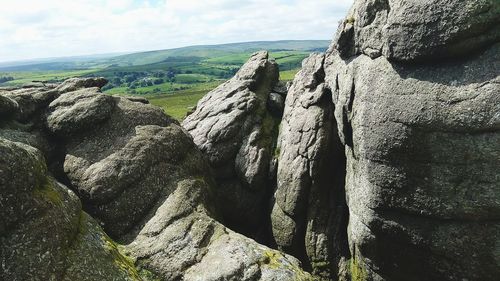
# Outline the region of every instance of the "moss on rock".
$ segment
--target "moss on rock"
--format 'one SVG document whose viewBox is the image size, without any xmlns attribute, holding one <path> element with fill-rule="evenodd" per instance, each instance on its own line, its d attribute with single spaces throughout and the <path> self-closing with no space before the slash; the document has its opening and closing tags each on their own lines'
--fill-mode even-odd
<svg viewBox="0 0 500 281">
<path fill-rule="evenodd" d="M 57 191 L 54 187 L 54 181 L 47 177 L 42 183 L 41 185 L 33 190 L 33 193 L 34 197 L 43 200 L 52 204 L 53 205 L 62 206 L 63 204 L 63 199 L 62 194 Z"/>
<path fill-rule="evenodd" d="M 355 257 L 354 257 L 350 259 L 349 264 L 350 271 L 351 277 L 351 281 L 364 281 L 368 280 L 368 276 L 367 272 L 359 263 L 356 259 Z"/>
<path fill-rule="evenodd" d="M 293 280 L 304 281 L 311 281 L 316 279 L 303 270 L 298 264 L 293 264 L 289 262 L 286 256 L 282 253 L 275 250 L 269 249 L 263 251 L 262 258 L 259 263 L 262 271 L 265 271 L 266 269 L 273 270 L 281 270 L 285 269 L 290 272 L 294 274 Z"/>
<path fill-rule="evenodd" d="M 123 253 L 121 246 L 117 244 L 105 234 L 95 220 L 91 218 L 88 214 L 82 212 L 80 220 L 79 231 L 75 238 L 74 243 L 68 253 L 68 266 L 64 280 L 79 280 L 83 281 L 102 280 L 143 280 L 134 265 L 134 260 Z"/>
</svg>

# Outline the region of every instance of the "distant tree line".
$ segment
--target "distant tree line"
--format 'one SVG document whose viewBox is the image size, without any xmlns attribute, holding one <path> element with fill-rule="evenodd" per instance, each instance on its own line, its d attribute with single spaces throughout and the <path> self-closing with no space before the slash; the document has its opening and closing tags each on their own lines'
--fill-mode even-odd
<svg viewBox="0 0 500 281">
<path fill-rule="evenodd" d="M 103 91 L 119 87 L 126 87 L 132 91 L 136 89 L 158 85 L 166 83 L 188 84 L 203 83 L 207 81 L 197 81 L 195 77 L 193 80 L 176 78 L 178 74 L 196 74 L 208 76 L 212 79 L 229 79 L 239 70 L 239 66 L 225 67 L 194 65 L 184 65 L 182 66 L 174 67 L 174 66 L 163 69 L 157 69 L 134 71 L 124 70 L 108 71 L 87 75 L 90 76 L 103 76 L 110 82 L 103 87 Z M 174 60 L 172 57 L 170 60 Z M 193 58 L 193 60 L 198 58 Z"/>
<path fill-rule="evenodd" d="M 0 76 L 0 84 L 10 81 L 14 80 L 15 79 L 11 76 Z"/>
</svg>

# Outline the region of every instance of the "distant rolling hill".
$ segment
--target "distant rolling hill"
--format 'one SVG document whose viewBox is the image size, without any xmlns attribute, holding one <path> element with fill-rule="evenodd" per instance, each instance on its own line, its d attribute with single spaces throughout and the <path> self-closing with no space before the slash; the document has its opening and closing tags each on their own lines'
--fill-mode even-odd
<svg viewBox="0 0 500 281">
<path fill-rule="evenodd" d="M 271 57 L 275 58 L 280 68 L 280 75 L 282 80 L 291 80 L 300 67 L 302 60 L 315 51 L 325 51 L 329 44 L 327 40 L 307 40 L 295 41 L 271 41 L 236 43 L 217 45 L 194 46 L 165 50 L 143 52 L 121 55 L 99 55 L 83 57 L 38 60 L 30 62 L 24 62 L 0 64 L 0 86 L 14 86 L 28 83 L 32 81 L 59 82 L 71 77 L 92 76 L 103 76 L 110 82 L 102 89 L 107 93 L 112 94 L 141 95 L 149 99 L 153 104 L 163 107 L 168 114 L 180 119 L 184 116 L 189 107 L 194 106 L 203 95 L 234 75 L 252 53 L 261 50 L 269 50 Z"/>
<path fill-rule="evenodd" d="M 45 71 L 68 70 L 79 70 L 97 68 L 103 68 L 111 66 L 128 66 L 152 64 L 162 62 L 173 57 L 188 57 L 211 58 L 226 56 L 234 54 L 249 53 L 261 50 L 278 51 L 302 51 L 306 52 L 323 51 L 328 47 L 330 41 L 326 40 L 284 40 L 280 41 L 266 41 L 235 43 L 216 45 L 207 45 L 193 46 L 171 49 L 151 51 L 117 55 L 118 54 L 108 54 L 85 56 L 58 58 L 40 59 L 15 62 L 8 62 L 0 63 L 0 72 L 23 71 Z"/>
<path fill-rule="evenodd" d="M 320 51 L 324 51 L 328 46 L 331 41 L 325 40 L 285 40 L 281 41 L 263 41 L 253 42 L 235 43 L 216 45 L 208 45 L 192 46 L 180 48 L 154 51 L 137 53 L 119 56 L 112 58 L 106 62 L 119 65 L 140 65 L 160 62 L 170 57 L 193 57 L 210 58 L 224 56 L 241 53 L 249 53 L 261 50 L 278 51 L 303 51 L 307 52 Z"/>
<path fill-rule="evenodd" d="M 89 67 L 91 66 L 95 66 L 97 61 L 98 61 L 126 54 L 124 53 L 112 53 L 110 54 L 102 54 L 82 56 L 64 57 L 47 58 L 27 60 L 17 61 L 0 62 L 0 71 L 36 71 L 59 70 L 66 69 L 85 68 L 87 63 Z"/>
</svg>

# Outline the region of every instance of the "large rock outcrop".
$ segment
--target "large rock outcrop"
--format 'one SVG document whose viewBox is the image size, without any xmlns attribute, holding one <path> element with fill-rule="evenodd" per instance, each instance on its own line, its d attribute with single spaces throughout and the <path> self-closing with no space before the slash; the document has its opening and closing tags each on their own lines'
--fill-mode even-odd
<svg viewBox="0 0 500 281">
<path fill-rule="evenodd" d="M 96 87 L 63 94 L 48 105 L 47 128 L 58 137 L 57 141 L 62 144 L 63 149 L 60 153 L 60 174 L 64 174 L 70 184 L 84 200 L 84 205 L 90 214 L 101 220 L 105 229 L 113 238 L 117 238 L 129 232 L 134 225 L 141 225 L 140 221 L 155 203 L 164 197 L 163 189 L 172 189 L 169 179 L 176 177 L 175 170 L 182 160 L 191 140 L 160 109 L 151 105 L 130 101 L 125 98 L 108 96 L 98 92 Z M 185 172 L 194 175 L 195 164 L 192 169 L 185 168 Z M 180 162 L 172 168 L 167 164 Z"/>
<path fill-rule="evenodd" d="M 497 26 L 500 20 L 500 3 L 495 0 L 426 0 L 422 1 L 356 0 L 327 53 L 310 55 L 288 89 L 278 82 L 278 67 L 265 51 L 254 54 L 236 76 L 205 96 L 181 125 L 142 98 L 109 96 L 99 91 L 106 81 L 100 78 L 71 79 L 59 85 L 36 85 L 0 90 L 0 280 L 335 280 L 352 281 L 497 280 L 500 273 L 500 37 Z M 266 242 L 266 247 L 250 238 Z"/>
<path fill-rule="evenodd" d="M 328 53 L 325 63 L 326 81 L 333 94 L 335 113 L 341 139 L 346 146 L 347 164 L 346 189 L 349 212 L 348 235 L 351 255 L 350 268 L 353 279 L 372 280 L 497 280 L 500 273 L 499 173 L 500 159 L 500 51 L 497 25 L 500 15 L 498 1 L 450 1 L 357 1 L 351 14 L 342 25 L 337 38 Z M 379 52 L 373 56 L 373 49 Z"/>
<path fill-rule="evenodd" d="M 0 111 L 2 115 L 1 116 L 3 120 L 11 119 L 19 110 L 19 106 L 17 102 L 10 98 L 4 96 L 0 96 Z"/>
<path fill-rule="evenodd" d="M 64 93 L 81 89 L 94 87 L 99 88 L 107 82 L 102 78 L 72 78 L 58 85 L 35 85 L 12 89 L 7 91 L 0 89 L 0 95 L 6 97 L 10 98 L 15 101 L 18 105 L 19 110 L 16 119 L 24 123 L 38 123 L 44 119 L 40 117 L 47 105 L 60 95 Z"/>
<path fill-rule="evenodd" d="M 254 54 L 234 77 L 206 95 L 199 102 L 195 111 L 184 120 L 183 126 L 193 137 L 194 141 L 201 151 L 207 155 L 214 170 L 217 183 L 216 197 L 224 218 L 230 226 L 246 233 L 253 234 L 263 225 L 266 208 L 274 183 L 270 182 L 270 168 L 273 155 L 279 121 L 267 107 L 270 95 L 274 87 L 278 83 L 279 73 L 277 64 L 268 58 L 268 52 L 260 52 Z"/>
<path fill-rule="evenodd" d="M 304 61 L 301 71 L 296 76 L 287 94 L 285 108 L 278 139 L 278 152 L 277 188 L 274 195 L 274 203 L 271 215 L 271 221 L 273 236 L 279 248 L 302 259 L 313 272 L 328 279 L 336 277 L 338 264 L 342 257 L 341 253 L 347 251 L 345 226 L 347 218 L 344 190 L 345 164 L 342 145 L 338 136 L 336 123 L 333 115 L 334 107 L 331 93 L 324 82 L 325 75 L 323 67 L 324 61 L 324 54 L 313 54 Z"/>
<path fill-rule="evenodd" d="M 7 280 L 291 280 L 310 280 L 311 276 L 302 270 L 300 262 L 295 258 L 264 246 L 227 228 L 218 221 L 220 211 L 214 203 L 215 185 L 208 162 L 189 136 L 178 124 L 159 109 L 140 99 L 108 96 L 100 93 L 101 79 L 79 81 L 72 79 L 58 86 L 15 89 L 2 92 L 2 116 L 7 116 L 0 125 L 1 148 L 2 154 L 1 171 L 2 219 L 1 224 L 3 277 Z M 123 245 L 117 244 L 102 231 L 101 226 L 115 240 Z M 28 91 L 40 99 L 30 99 L 27 95 Z M 29 145 L 44 148 L 43 153 Z M 65 182 L 72 191 L 59 182 Z M 14 106 L 23 101 L 21 108 Z"/>
<path fill-rule="evenodd" d="M 49 105 L 48 128 L 55 133 L 61 131 L 59 124 L 67 123 L 73 134 L 67 128 L 64 135 L 66 151 L 64 171 L 71 183 L 82 196 L 83 201 L 90 213 L 101 221 L 105 230 L 113 237 L 130 244 L 127 248 L 136 260 L 136 264 L 155 273 L 164 280 L 217 280 L 221 278 L 239 280 L 278 280 L 289 278 L 307 279 L 308 275 L 300 270 L 300 263 L 295 259 L 263 246 L 226 228 L 216 220 L 217 212 L 212 201 L 214 190 L 209 167 L 189 136 L 182 129 L 155 107 L 115 97 L 99 98 L 93 88 L 79 91 L 63 94 Z M 102 122 L 98 128 L 88 129 L 88 119 Z M 224 263 L 226 264 L 208 275 L 209 267 Z M 80 108 L 87 108 L 81 118 L 78 113 Z M 93 110 L 93 104 L 104 109 L 99 111 Z M 85 131 L 85 136 L 78 134 Z M 60 122 L 49 122 L 56 119 Z M 108 110 L 110 102 L 112 107 Z"/>
</svg>

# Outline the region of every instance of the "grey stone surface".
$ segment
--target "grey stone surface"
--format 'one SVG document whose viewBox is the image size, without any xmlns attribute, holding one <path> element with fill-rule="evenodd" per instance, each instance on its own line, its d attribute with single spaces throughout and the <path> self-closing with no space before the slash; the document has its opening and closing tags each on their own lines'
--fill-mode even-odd
<svg viewBox="0 0 500 281">
<path fill-rule="evenodd" d="M 135 280 L 128 270 L 135 271 L 135 267 L 128 265 L 119 265 L 115 262 L 115 258 L 124 258 L 118 253 L 111 255 L 109 251 L 101 241 L 101 237 L 107 237 L 92 219 L 88 218 L 89 223 L 94 223 L 94 228 L 87 230 L 87 239 L 78 239 L 79 235 L 82 230 L 80 225 L 81 217 L 86 215 L 82 212 L 80 201 L 74 193 L 48 175 L 44 159 L 42 155 L 37 149 L 21 143 L 13 142 L 0 138 L 0 203 L 2 207 L 0 211 L 0 263 L 2 267 L 0 274 L 0 279 L 18 281 L 29 280 L 40 281 L 51 280 L 101 280 L 104 276 L 108 280 Z M 79 249 L 89 249 L 93 242 L 92 252 L 85 254 Z M 71 271 L 79 271 L 85 275 L 73 275 Z M 71 252 L 78 253 L 73 259 Z M 76 276 L 86 276 L 82 278 L 72 279 Z"/>
<path fill-rule="evenodd" d="M 27 88 L 19 88 L 13 89 L 9 91 L 2 91 L 1 95 L 9 98 L 15 101 L 18 105 L 18 113 L 15 119 L 25 122 L 39 122 L 41 113 L 49 103 L 58 96 L 58 92 L 53 90 L 46 87 L 29 87 Z"/>
<path fill-rule="evenodd" d="M 325 74 L 323 68 L 324 54 L 312 54 L 303 63 L 302 69 L 296 76 L 286 98 L 285 110 L 278 139 L 278 161 L 277 188 L 274 195 L 275 199 L 271 217 L 273 236 L 278 246 L 285 251 L 303 259 L 313 272 L 327 279 L 336 278 L 337 266 L 343 251 L 347 251 L 345 232 L 346 211 L 343 188 L 345 163 L 343 157 L 343 148 L 339 140 L 333 115 L 333 107 L 331 93 L 326 87 L 324 82 Z"/>
<path fill-rule="evenodd" d="M 0 96 L 7 97 L 15 101 L 18 105 L 18 113 L 16 117 L 19 121 L 36 123 L 41 121 L 45 118 L 41 116 L 48 105 L 62 94 L 86 88 L 90 88 L 94 87 L 99 89 L 108 82 L 103 78 L 72 78 L 65 81 L 56 87 L 52 85 L 41 85 L 37 84 L 14 88 L 6 90 L 0 90 Z"/>
<path fill-rule="evenodd" d="M 442 64 L 413 65 L 391 62 L 384 56 L 374 59 L 362 54 L 345 60 L 333 49 L 325 62 L 327 82 L 334 91 L 335 114 L 342 140 L 346 144 L 347 164 L 346 189 L 350 213 L 348 233 L 354 271 L 370 280 L 496 280 L 500 272 L 500 262 L 498 248 L 500 241 L 499 207 L 500 181 L 498 170 L 500 163 L 500 74 L 499 45 L 495 44 L 476 58 L 465 58 Z M 442 8 L 436 6 L 436 13 Z"/>
<path fill-rule="evenodd" d="M 26 127 L 18 124 L 11 125 L 13 126 L 8 126 L 0 127 L 0 138 L 15 142 L 26 144 L 33 147 L 37 149 L 41 152 L 43 156 L 47 158 L 52 146 L 49 143 L 47 139 L 45 134 L 37 130 L 32 130 L 30 126 Z"/>
<path fill-rule="evenodd" d="M 500 3 L 496 0 L 433 0 L 411 1 L 379 0 L 370 0 L 366 1 L 355 1 L 353 7 L 344 21 L 340 24 L 335 44 L 343 58 L 363 53 L 373 58 L 382 55 L 390 60 L 415 62 L 466 56 L 483 49 L 500 39 L 500 32 L 498 28 L 500 21 Z"/>
<path fill-rule="evenodd" d="M 54 101 L 51 105 L 52 110 L 62 116 L 57 120 L 61 124 L 66 124 L 78 133 L 62 136 L 60 141 L 64 144 L 63 167 L 64 173 L 78 193 L 84 200 L 88 212 L 101 220 L 107 233 L 116 238 L 128 232 L 147 212 L 161 193 L 161 188 L 168 188 L 168 178 L 176 177 L 173 171 L 167 173 L 169 166 L 165 161 L 181 161 L 178 155 L 185 152 L 190 140 L 159 107 L 133 102 L 123 98 L 107 96 L 101 99 L 102 94 L 83 90 L 62 95 L 81 94 L 82 98 L 76 95 L 69 107 L 63 102 Z M 92 122 L 92 110 L 83 110 L 89 118 L 78 118 L 77 114 L 69 115 L 65 113 L 77 108 L 88 108 L 88 102 L 95 104 L 94 108 L 102 107 L 104 112 L 108 104 L 114 104 L 114 110 L 105 112 L 107 118 L 99 123 L 102 113 L 97 113 L 98 118 L 94 123 L 100 126 L 89 126 Z M 138 190 L 142 191 L 142 197 L 134 198 Z M 170 124 L 174 127 L 165 128 Z M 186 167 L 186 173 L 191 172 Z"/>
<path fill-rule="evenodd" d="M 177 188 L 157 210 L 153 218 L 144 226 L 135 239 L 128 247 L 132 255 L 136 257 L 139 265 L 155 271 L 165 280 L 292 280 L 312 280 L 312 277 L 301 269 L 299 261 L 292 257 L 258 244 L 254 241 L 230 230 L 212 218 L 213 214 L 206 206 L 211 206 L 210 200 L 207 195 L 210 186 L 202 180 L 187 179 L 179 182 Z"/>
<path fill-rule="evenodd" d="M 19 110 L 19 106 L 16 101 L 8 97 L 0 95 L 0 117 L 4 120 L 12 118 Z"/>
<path fill-rule="evenodd" d="M 108 82 L 105 78 L 99 77 L 90 77 L 88 78 L 71 78 L 66 80 L 55 88 L 55 90 L 61 94 L 87 88 L 99 88 L 99 89 L 106 85 Z"/>
<path fill-rule="evenodd" d="M 69 136 L 73 133 L 94 127 L 109 118 L 116 105 L 115 99 L 111 96 L 100 93 L 99 88 L 88 88 L 62 94 L 48 105 L 49 113 L 47 117 L 47 126 L 51 132 L 61 135 Z"/>
<path fill-rule="evenodd" d="M 137 126 L 135 135 L 129 136 L 124 147 L 116 147 L 112 153 L 94 162 L 89 162 L 88 151 L 86 155 L 70 152 L 66 157 L 64 164 L 65 171 L 72 183 L 86 200 L 90 213 L 101 220 L 106 230 L 112 237 L 117 238 L 128 233 L 135 226 L 140 226 L 142 221 L 158 201 L 162 200 L 175 189 L 177 182 L 181 177 L 202 175 L 208 170 L 201 156 L 187 135 L 175 123 L 167 127 L 161 127 L 153 125 Z"/>
<path fill-rule="evenodd" d="M 218 205 L 222 207 L 224 219 L 233 227 L 254 231 L 262 225 L 267 196 L 272 188 L 269 183 L 269 166 L 272 159 L 279 120 L 271 115 L 266 108 L 267 98 L 278 81 L 279 71 L 276 63 L 268 58 L 268 52 L 258 52 L 253 55 L 234 77 L 206 95 L 199 102 L 195 111 L 184 120 L 182 125 L 193 137 L 194 142 L 209 159 L 210 163 L 214 170 L 218 186 L 217 195 Z"/>
</svg>

